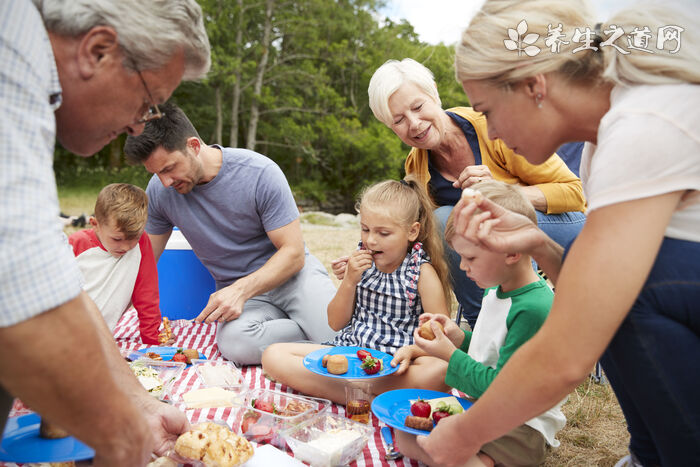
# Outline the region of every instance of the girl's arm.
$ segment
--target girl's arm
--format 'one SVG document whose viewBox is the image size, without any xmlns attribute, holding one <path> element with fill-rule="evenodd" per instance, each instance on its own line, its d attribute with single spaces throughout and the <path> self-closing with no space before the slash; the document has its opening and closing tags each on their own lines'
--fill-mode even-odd
<svg viewBox="0 0 700 467">
<path fill-rule="evenodd" d="M 441 314 L 449 317 L 450 313 L 446 299 L 443 293 L 443 288 L 439 278 L 433 266 L 429 263 L 422 263 L 418 283 L 418 293 L 420 297 L 424 313 Z"/>
<path fill-rule="evenodd" d="M 562 269 L 551 313 L 540 331 L 514 354 L 482 397 L 465 413 L 443 420 L 427 438 L 419 437 L 418 442 L 436 462 L 451 465 L 465 461 L 483 445 L 553 406 L 573 390 L 588 373 L 609 343 L 637 297 L 654 262 L 670 219 L 681 197 L 681 191 L 658 196 L 625 202 L 601 208 L 591 212 L 581 233 L 572 248 Z"/>
<path fill-rule="evenodd" d="M 345 327 L 351 320 L 354 310 L 356 287 L 362 277 L 362 273 L 372 265 L 372 257 L 369 250 L 357 250 L 352 253 L 348 260 L 345 275 L 334 297 L 330 302 L 327 309 L 328 323 L 333 330 L 338 331 Z"/>
</svg>

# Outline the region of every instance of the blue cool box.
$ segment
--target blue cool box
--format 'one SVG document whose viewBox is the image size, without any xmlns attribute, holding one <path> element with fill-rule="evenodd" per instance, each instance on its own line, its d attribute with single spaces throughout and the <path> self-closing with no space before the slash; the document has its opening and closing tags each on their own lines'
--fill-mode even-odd
<svg viewBox="0 0 700 467">
<path fill-rule="evenodd" d="M 172 320 L 179 319 L 194 319 L 206 305 L 210 296 L 215 290 L 215 283 L 213 278 L 194 253 L 179 229 L 175 228 L 157 264 L 160 298 L 161 315 Z"/>
</svg>

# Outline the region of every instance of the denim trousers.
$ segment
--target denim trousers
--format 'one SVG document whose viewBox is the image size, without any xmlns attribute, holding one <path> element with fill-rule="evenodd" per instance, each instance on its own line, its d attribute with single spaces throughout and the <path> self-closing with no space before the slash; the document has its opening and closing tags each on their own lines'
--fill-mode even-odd
<svg viewBox="0 0 700 467">
<path fill-rule="evenodd" d="M 480 310 L 484 291 L 466 276 L 465 272 L 459 269 L 460 257 L 445 241 L 445 250 L 446 260 L 448 264 L 454 293 L 460 306 L 461 316 L 467 320 L 469 326 L 473 329 Z M 547 214 L 536 211 L 539 226 L 545 233 L 562 246 L 567 246 L 575 239 L 585 222 L 585 214 L 580 212 L 568 212 L 557 214 Z M 434 211 L 438 222 L 443 232 L 449 215 L 452 210 L 453 206 L 441 206 Z"/>
<path fill-rule="evenodd" d="M 700 243 L 669 238 L 665 238 L 649 275 L 637 299 L 603 355 L 601 362 L 625 416 L 631 438 L 630 450 L 644 466 L 700 466 Z"/>
</svg>

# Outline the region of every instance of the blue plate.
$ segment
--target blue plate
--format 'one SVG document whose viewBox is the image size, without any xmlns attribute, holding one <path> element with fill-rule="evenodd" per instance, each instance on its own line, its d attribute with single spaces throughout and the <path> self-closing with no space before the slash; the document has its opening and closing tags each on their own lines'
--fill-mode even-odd
<svg viewBox="0 0 700 467">
<path fill-rule="evenodd" d="M 411 415 L 410 406 L 412 400 L 423 399 L 432 399 L 451 396 L 453 395 L 437 391 L 416 389 L 400 389 L 386 392 L 379 395 L 374 398 L 371 404 L 371 409 L 375 416 L 386 424 L 396 429 L 409 433 L 420 435 L 425 435 L 430 433 L 427 431 L 419 430 L 405 426 L 404 421 L 407 416 Z M 462 407 L 466 410 L 472 405 L 472 402 L 461 398 L 457 398 Z"/>
<path fill-rule="evenodd" d="M 170 361 L 180 347 L 172 347 L 161 346 L 157 347 L 151 347 L 133 351 L 129 354 L 129 358 L 133 360 L 144 356 L 148 352 L 153 352 L 159 354 L 164 361 Z M 198 351 L 199 353 L 199 359 L 206 360 L 208 358 Z"/>
<path fill-rule="evenodd" d="M 311 371 L 317 374 L 334 378 L 349 379 L 362 379 L 379 377 L 388 375 L 397 371 L 400 366 L 393 367 L 389 364 L 393 360 L 393 356 L 380 351 L 367 348 L 351 346 L 340 346 L 336 347 L 326 348 L 319 349 L 306 355 L 303 361 L 304 366 Z M 340 375 L 329 373 L 326 368 L 322 366 L 322 359 L 325 354 L 334 355 L 344 355 L 348 360 L 348 371 Z M 382 370 L 375 374 L 369 376 L 361 367 L 361 360 L 356 356 L 357 351 L 362 349 L 370 352 L 372 356 L 379 359 L 383 362 L 383 366 Z"/>
<path fill-rule="evenodd" d="M 46 439 L 39 436 L 40 416 L 35 413 L 25 415 L 8 419 L 0 446 L 0 461 L 23 463 L 54 462 L 66 462 L 90 459 L 94 457 L 94 450 L 73 437 L 58 439 Z"/>
</svg>

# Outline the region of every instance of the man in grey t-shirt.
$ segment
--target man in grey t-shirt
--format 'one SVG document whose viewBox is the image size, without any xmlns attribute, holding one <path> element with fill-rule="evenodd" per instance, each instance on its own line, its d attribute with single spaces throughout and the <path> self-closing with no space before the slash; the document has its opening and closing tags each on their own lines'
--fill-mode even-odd
<svg viewBox="0 0 700 467">
<path fill-rule="evenodd" d="M 335 289 L 323 265 L 305 250 L 297 207 L 286 179 L 280 168 L 270 159 L 253 151 L 205 145 L 184 113 L 176 105 L 163 105 L 163 118 L 147 124 L 142 135 L 128 137 L 124 151 L 130 160 L 141 163 L 154 175 L 148 186 L 149 209 L 146 227 L 157 259 L 163 251 L 174 226 L 178 226 L 196 254 L 215 279 L 218 288 L 195 321 L 218 322 L 217 343 L 224 357 L 240 364 L 259 364 L 263 350 L 272 343 L 308 340 L 321 344 L 335 335 L 327 321 L 327 306 L 335 293 Z"/>
</svg>

